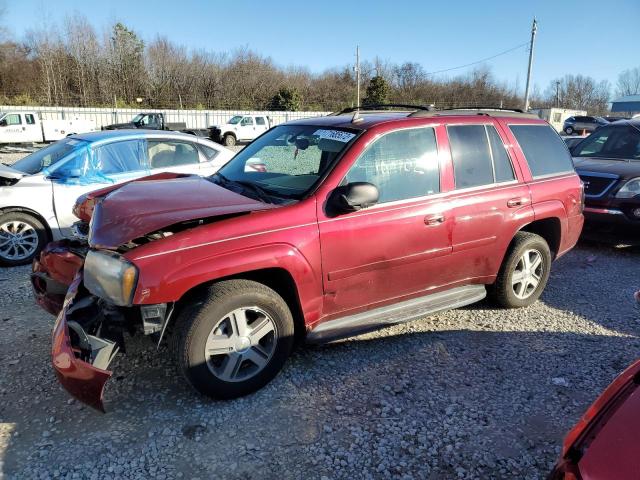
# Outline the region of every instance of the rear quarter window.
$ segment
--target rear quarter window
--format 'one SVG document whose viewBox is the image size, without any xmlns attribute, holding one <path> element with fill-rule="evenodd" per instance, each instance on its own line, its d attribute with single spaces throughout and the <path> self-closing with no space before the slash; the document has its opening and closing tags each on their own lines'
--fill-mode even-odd
<svg viewBox="0 0 640 480">
<path fill-rule="evenodd" d="M 533 177 L 539 177 L 549 175 L 572 172 L 574 169 L 572 159 L 565 144 L 556 132 L 549 125 L 510 125 L 509 127 L 519 144 L 525 156 Z"/>
</svg>

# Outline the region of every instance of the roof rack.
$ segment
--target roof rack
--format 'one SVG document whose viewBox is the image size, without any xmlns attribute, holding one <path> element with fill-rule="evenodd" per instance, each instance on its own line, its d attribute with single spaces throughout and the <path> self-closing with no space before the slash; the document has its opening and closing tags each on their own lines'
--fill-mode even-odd
<svg viewBox="0 0 640 480">
<path fill-rule="evenodd" d="M 352 107 L 346 108 L 338 112 L 334 112 L 329 116 L 335 116 L 364 111 L 371 113 L 378 112 L 384 112 L 391 108 L 396 108 L 413 111 L 429 111 L 433 110 L 433 107 L 421 105 L 400 104 L 393 103 L 389 104 L 378 104 L 364 105 L 357 107 Z"/>
<path fill-rule="evenodd" d="M 534 113 L 525 112 L 521 109 L 513 109 L 498 107 L 477 107 L 460 107 L 427 111 L 416 111 L 410 114 L 409 117 L 423 117 L 436 116 L 459 115 L 473 115 L 471 114 L 501 117 L 524 117 L 528 118 L 537 117 Z"/>
</svg>

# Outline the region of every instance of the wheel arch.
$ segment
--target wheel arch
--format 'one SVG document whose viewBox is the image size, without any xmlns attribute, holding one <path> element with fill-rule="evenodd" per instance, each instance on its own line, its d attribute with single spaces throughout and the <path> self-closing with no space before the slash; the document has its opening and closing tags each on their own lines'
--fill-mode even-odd
<svg viewBox="0 0 640 480">
<path fill-rule="evenodd" d="M 42 223 L 45 228 L 48 240 L 51 241 L 53 240 L 53 232 L 51 227 L 44 217 L 36 211 L 25 207 L 2 207 L 0 210 L 0 215 L 8 213 L 17 212 L 24 213 L 32 216 Z"/>
<path fill-rule="evenodd" d="M 287 269 L 280 267 L 272 267 L 245 271 L 213 279 L 195 286 L 186 292 L 175 304 L 175 310 L 169 323 L 173 323 L 183 310 L 197 302 L 208 288 L 217 283 L 230 280 L 251 280 L 269 287 L 281 296 L 289 307 L 294 321 L 294 333 L 296 342 L 302 341 L 306 333 L 305 319 L 300 299 L 298 287 L 293 276 Z M 172 325 L 168 324 L 169 331 Z"/>
<path fill-rule="evenodd" d="M 518 230 L 539 235 L 547 242 L 552 255 L 552 259 L 555 259 L 560 250 L 562 234 L 562 227 L 560 218 L 554 216 L 535 220 L 525 225 Z"/>
</svg>

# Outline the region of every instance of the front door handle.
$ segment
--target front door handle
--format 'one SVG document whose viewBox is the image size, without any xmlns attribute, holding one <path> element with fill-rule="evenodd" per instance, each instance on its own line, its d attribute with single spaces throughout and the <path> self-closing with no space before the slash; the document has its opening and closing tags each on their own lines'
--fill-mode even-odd
<svg viewBox="0 0 640 480">
<path fill-rule="evenodd" d="M 424 221 L 425 225 L 430 226 L 435 226 L 443 223 L 445 219 L 444 215 L 440 214 L 434 214 L 436 215 L 425 216 Z"/>
<path fill-rule="evenodd" d="M 510 199 L 507 201 L 507 205 L 509 208 L 513 208 L 521 206 L 527 204 L 529 201 L 529 199 L 525 197 L 517 197 L 519 198 L 514 198 Z"/>
</svg>

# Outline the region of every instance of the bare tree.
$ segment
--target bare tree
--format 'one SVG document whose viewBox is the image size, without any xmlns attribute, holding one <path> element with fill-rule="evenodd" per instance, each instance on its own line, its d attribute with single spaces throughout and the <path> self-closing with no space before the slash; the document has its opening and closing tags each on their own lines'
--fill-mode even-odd
<svg viewBox="0 0 640 480">
<path fill-rule="evenodd" d="M 640 67 L 636 67 L 624 71 L 619 75 L 617 83 L 617 89 L 616 93 L 619 97 L 630 95 L 640 94 Z"/>
<path fill-rule="evenodd" d="M 564 108 L 578 109 L 585 110 L 592 114 L 599 115 L 607 112 L 611 88 L 609 82 L 605 81 L 598 82 L 591 77 L 579 75 L 566 75 L 565 77 L 552 81 L 546 91 L 547 102 L 549 106 L 554 105 L 556 97 L 556 85 L 559 81 L 558 87 L 560 106 Z"/>
<path fill-rule="evenodd" d="M 65 21 L 65 26 L 66 46 L 71 59 L 72 69 L 72 82 L 80 99 L 81 105 L 88 106 L 97 96 L 97 79 L 99 75 L 99 71 L 100 53 L 101 47 L 98 42 L 95 30 L 85 17 L 77 14 L 71 17 L 67 17 Z"/>
</svg>

